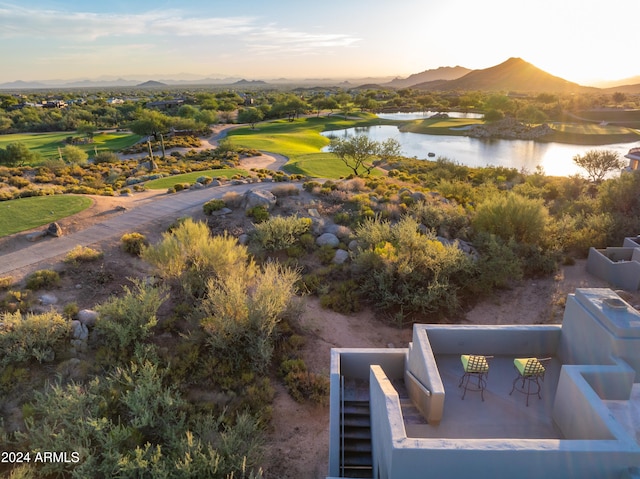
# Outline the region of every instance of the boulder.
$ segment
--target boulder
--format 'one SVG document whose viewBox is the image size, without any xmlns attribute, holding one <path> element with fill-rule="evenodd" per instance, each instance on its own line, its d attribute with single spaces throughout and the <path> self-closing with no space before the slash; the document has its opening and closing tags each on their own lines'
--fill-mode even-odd
<svg viewBox="0 0 640 479">
<path fill-rule="evenodd" d="M 78 320 L 72 320 L 71 323 L 71 331 L 73 339 L 83 341 L 87 341 L 89 333 L 86 325 L 82 323 Z"/>
<path fill-rule="evenodd" d="M 336 235 L 340 239 L 344 239 L 348 238 L 352 235 L 352 231 L 349 227 L 341 225 L 335 224 L 329 224 L 324 227 L 324 233 L 330 233 Z"/>
<path fill-rule="evenodd" d="M 353 251 L 354 252 L 358 250 L 358 242 L 357 240 L 353 240 L 349 242 L 348 247 L 349 251 Z"/>
<path fill-rule="evenodd" d="M 241 245 L 247 245 L 249 241 L 249 235 L 247 234 L 240 234 L 238 238 L 238 243 Z"/>
<path fill-rule="evenodd" d="M 223 216 L 229 214 L 233 212 L 232 210 L 226 207 L 224 207 L 219 210 L 211 212 L 211 216 Z"/>
<path fill-rule="evenodd" d="M 426 196 L 425 193 L 421 192 L 418 191 L 411 194 L 412 199 L 417 202 L 424 201 L 426 200 Z"/>
<path fill-rule="evenodd" d="M 63 231 L 61 227 L 58 223 L 54 222 L 50 224 L 49 225 L 46 231 L 48 235 L 50 235 L 54 237 L 59 237 L 63 235 Z"/>
<path fill-rule="evenodd" d="M 336 264 L 342 264 L 348 260 L 350 256 L 348 252 L 342 249 L 337 249 L 333 258 L 332 262 Z"/>
<path fill-rule="evenodd" d="M 218 180 L 212 180 L 209 185 L 213 187 L 216 187 L 221 185 L 221 182 Z"/>
<path fill-rule="evenodd" d="M 52 305 L 57 303 L 58 299 L 55 295 L 51 294 L 43 294 L 43 295 L 39 297 L 40 304 L 45 305 Z"/>
<path fill-rule="evenodd" d="M 244 195 L 244 199 L 243 201 L 245 210 L 248 210 L 257 206 L 262 206 L 269 210 L 276 205 L 277 198 L 270 191 L 264 190 L 247 190 Z"/>
<path fill-rule="evenodd" d="M 335 248 L 339 245 L 340 241 L 337 236 L 331 233 L 324 233 L 317 238 L 316 239 L 316 244 L 321 247 L 327 245 L 331 246 L 331 247 Z"/>
<path fill-rule="evenodd" d="M 84 325 L 89 328 L 93 328 L 96 322 L 99 315 L 96 311 L 89 309 L 84 309 L 79 311 L 77 315 L 78 321 Z"/>
<path fill-rule="evenodd" d="M 199 182 L 197 182 L 190 186 L 191 191 L 192 190 L 201 190 L 205 188 L 205 185 Z"/>
</svg>

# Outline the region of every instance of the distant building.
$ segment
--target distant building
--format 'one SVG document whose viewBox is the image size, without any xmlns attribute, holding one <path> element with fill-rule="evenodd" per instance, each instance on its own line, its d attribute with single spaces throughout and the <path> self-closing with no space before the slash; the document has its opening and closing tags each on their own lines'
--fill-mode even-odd
<svg viewBox="0 0 640 479">
<path fill-rule="evenodd" d="M 172 100 L 168 100 L 149 102 L 146 105 L 147 108 L 151 108 L 163 111 L 166 111 L 178 108 L 184 104 L 184 99 L 174 99 Z"/>
<path fill-rule="evenodd" d="M 630 149 L 628 153 L 624 156 L 630 160 L 628 166 L 625 170 L 630 170 L 632 171 L 640 169 L 640 147 L 636 147 Z"/>
</svg>

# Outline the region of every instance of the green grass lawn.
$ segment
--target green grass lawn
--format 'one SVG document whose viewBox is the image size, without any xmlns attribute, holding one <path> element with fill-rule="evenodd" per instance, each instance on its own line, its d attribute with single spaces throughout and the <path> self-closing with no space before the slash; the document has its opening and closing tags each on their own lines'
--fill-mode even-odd
<svg viewBox="0 0 640 479">
<path fill-rule="evenodd" d="M 91 206 L 93 201 L 88 197 L 72 195 L 57 195 L 51 196 L 30 197 L 0 202 L 0 237 L 35 228 L 77 213 Z"/>
<path fill-rule="evenodd" d="M 400 131 L 425 134 L 450 135 L 463 135 L 465 134 L 464 130 L 453 130 L 450 128 L 460 128 L 471 125 L 484 124 L 484 119 L 472 119 L 450 118 L 448 119 L 435 119 L 415 120 L 411 121 L 400 127 Z"/>
<path fill-rule="evenodd" d="M 196 182 L 196 179 L 202 176 L 208 176 L 212 178 L 219 177 L 231 178 L 236 175 L 249 175 L 248 171 L 240 169 L 228 168 L 230 169 L 214 169 L 175 175 L 154 180 L 145 183 L 145 186 L 150 189 L 167 189 L 179 183 L 188 183 L 192 184 Z"/>
<path fill-rule="evenodd" d="M 613 125 L 603 125 L 592 123 L 568 123 L 558 122 L 550 124 L 555 133 L 544 140 L 553 141 L 568 143 L 585 144 L 602 145 L 606 144 L 631 142 L 640 140 L 640 133 L 632 129 L 625 127 Z"/>
<path fill-rule="evenodd" d="M 70 136 L 79 136 L 74 132 L 57 132 L 55 133 L 24 133 L 18 134 L 0 135 L 0 148 L 5 148 L 8 143 L 23 143 L 31 150 L 39 153 L 44 159 L 59 158 L 58 148 L 63 148 L 66 146 L 65 139 Z M 122 132 L 115 132 L 101 133 L 99 132 L 94 135 L 94 142 L 86 145 L 76 145 L 93 157 L 95 150 L 100 151 L 110 150 L 117 151 L 130 146 L 138 142 L 141 137 L 132 133 Z"/>
<path fill-rule="evenodd" d="M 291 122 L 284 120 L 269 122 L 258 123 L 253 131 L 250 127 L 239 128 L 229 132 L 228 138 L 236 145 L 281 154 L 290 158 L 284 168 L 288 173 L 298 173 L 313 177 L 330 178 L 339 178 L 353 173 L 335 155 L 321 152 L 321 149 L 330 143 L 329 139 L 321 135 L 319 132 L 359 126 L 395 123 L 379 119 L 374 115 L 362 114 L 360 120 L 346 120 L 339 116 L 302 118 Z"/>
</svg>

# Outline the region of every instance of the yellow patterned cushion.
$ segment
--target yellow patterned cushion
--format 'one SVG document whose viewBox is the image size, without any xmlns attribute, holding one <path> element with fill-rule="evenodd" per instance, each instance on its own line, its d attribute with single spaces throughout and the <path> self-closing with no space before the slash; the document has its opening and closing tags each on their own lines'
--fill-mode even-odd
<svg viewBox="0 0 640 479">
<path fill-rule="evenodd" d="M 484 356 L 465 355 L 461 355 L 461 361 L 463 365 L 464 371 L 468 373 L 479 373 L 488 372 L 489 366 Z"/>
<path fill-rule="evenodd" d="M 514 364 L 517 369 L 522 376 L 530 376 L 539 375 L 545 372 L 544 366 L 539 362 L 537 358 L 514 358 Z"/>
</svg>

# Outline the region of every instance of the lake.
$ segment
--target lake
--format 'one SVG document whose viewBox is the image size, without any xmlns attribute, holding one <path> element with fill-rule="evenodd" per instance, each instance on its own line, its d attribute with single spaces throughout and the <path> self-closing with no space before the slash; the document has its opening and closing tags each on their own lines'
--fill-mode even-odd
<svg viewBox="0 0 640 479">
<path fill-rule="evenodd" d="M 597 146 L 538 142 L 529 140 L 481 139 L 459 136 L 431 135 L 399 131 L 393 124 L 368 127 L 359 127 L 323 132 L 322 135 L 328 137 L 349 137 L 355 135 L 366 135 L 376 141 L 384 141 L 392 137 L 400 143 L 403 156 L 434 160 L 438 157 L 445 157 L 452 161 L 472 167 L 499 166 L 534 172 L 537 166 L 541 166 L 546 174 L 552 176 L 569 176 L 577 173 L 586 174 L 572 162 L 574 155 L 581 155 L 592 149 L 603 149 L 617 151 L 622 158 L 633 146 L 639 146 L 639 142 L 602 145 Z M 428 153 L 434 153 L 435 157 L 429 158 Z M 322 150 L 327 151 L 326 147 Z"/>
</svg>

